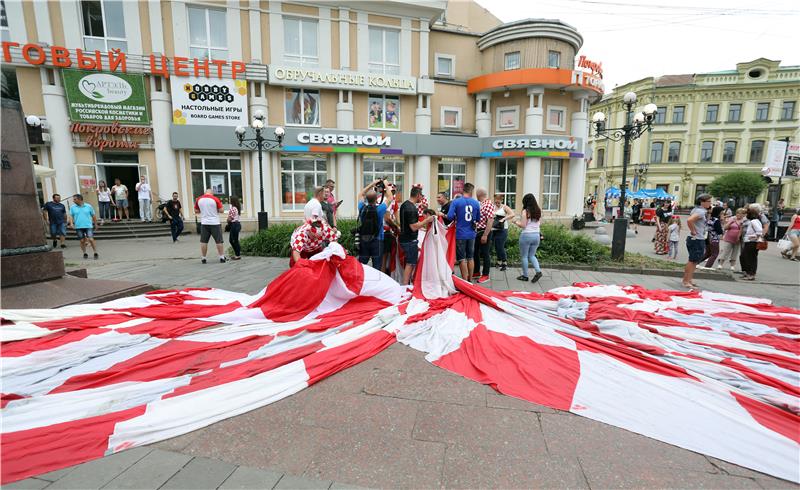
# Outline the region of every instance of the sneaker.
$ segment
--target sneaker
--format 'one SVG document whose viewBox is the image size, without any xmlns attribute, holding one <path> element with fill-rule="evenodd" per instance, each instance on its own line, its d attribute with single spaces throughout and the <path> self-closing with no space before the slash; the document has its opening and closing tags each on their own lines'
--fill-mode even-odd
<svg viewBox="0 0 800 490">
<path fill-rule="evenodd" d="M 227 262 L 227 258 L 225 257 L 220 257 L 219 260 L 220 263 L 224 263 Z"/>
<path fill-rule="evenodd" d="M 481 277 L 480 274 L 473 274 L 472 276 L 472 280 L 476 280 L 480 278 Z"/>
<path fill-rule="evenodd" d="M 521 275 L 517 277 L 517 280 L 523 281 L 527 281 L 530 279 L 527 276 Z"/>
<path fill-rule="evenodd" d="M 241 260 L 241 257 L 239 256 L 234 256 L 233 258 L 232 256 L 230 260 L 235 260 L 233 261 Z"/>
<path fill-rule="evenodd" d="M 86 253 L 84 253 L 83 256 L 84 259 L 88 259 L 88 254 Z"/>
<path fill-rule="evenodd" d="M 538 281 L 542 276 L 542 274 L 541 272 L 537 272 L 531 280 L 532 283 L 534 283 Z"/>
<path fill-rule="evenodd" d="M 99 258 L 98 252 L 97 254 L 96 251 L 93 255 L 94 260 L 98 260 Z"/>
<path fill-rule="evenodd" d="M 721 270 L 722 269 L 722 265 L 720 264 L 718 265 L 717 266 L 717 270 Z"/>
<path fill-rule="evenodd" d="M 505 271 L 507 270 L 507 266 L 504 264 L 502 264 L 499 269 L 501 271 Z"/>
<path fill-rule="evenodd" d="M 202 265 L 203 264 L 206 264 L 207 262 L 207 260 L 204 256 L 201 260 Z"/>
<path fill-rule="evenodd" d="M 731 266 L 730 269 L 731 272 L 735 272 L 735 266 Z"/>
<path fill-rule="evenodd" d="M 477 281 L 477 283 L 485 283 L 489 281 L 490 279 L 488 275 L 481 275 Z"/>
<path fill-rule="evenodd" d="M 57 245 L 57 241 L 55 240 L 53 240 L 52 243 L 52 248 L 54 248 L 55 249 Z"/>
<path fill-rule="evenodd" d="M 67 248 L 68 247 L 64 244 L 63 244 L 59 247 L 63 249 Z"/>
</svg>

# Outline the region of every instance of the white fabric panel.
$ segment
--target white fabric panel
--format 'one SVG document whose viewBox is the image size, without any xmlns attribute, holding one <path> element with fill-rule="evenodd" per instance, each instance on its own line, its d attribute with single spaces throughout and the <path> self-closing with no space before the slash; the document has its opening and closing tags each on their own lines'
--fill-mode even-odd
<svg viewBox="0 0 800 490">
<path fill-rule="evenodd" d="M 426 352 L 426 359 L 430 362 L 434 362 L 443 356 L 458 349 L 463 341 L 477 325 L 475 322 L 462 313 L 452 309 L 448 309 L 440 314 L 419 322 L 404 325 L 397 333 L 397 340 L 402 343 L 420 351 Z"/>
<path fill-rule="evenodd" d="M 456 293 L 451 272 L 451 265 L 447 259 L 448 241 L 444 225 L 437 219 L 433 221 L 420 243 L 424 253 L 424 259 L 417 270 L 417 274 L 421 274 L 422 295 L 426 298 L 432 299 L 448 297 Z"/>
</svg>

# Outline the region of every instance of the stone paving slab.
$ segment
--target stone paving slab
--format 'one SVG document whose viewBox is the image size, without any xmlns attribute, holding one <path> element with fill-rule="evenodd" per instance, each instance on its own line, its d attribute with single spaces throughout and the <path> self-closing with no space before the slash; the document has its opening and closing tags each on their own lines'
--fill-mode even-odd
<svg viewBox="0 0 800 490">
<path fill-rule="evenodd" d="M 154 488 L 159 488 L 174 476 L 193 459 L 189 455 L 155 449 L 135 463 L 102 488 L 112 490 Z"/>
<path fill-rule="evenodd" d="M 577 459 L 573 458 L 552 457 L 545 455 L 510 455 L 487 451 L 477 454 L 474 450 L 458 445 L 448 446 L 446 455 L 444 487 L 452 488 L 589 488 Z"/>
<path fill-rule="evenodd" d="M 130 467 L 148 455 L 153 449 L 146 447 L 140 447 L 117 453 L 107 457 L 78 465 L 66 475 L 53 483 L 47 488 L 54 489 L 67 489 L 100 488 L 107 484 Z"/>
<path fill-rule="evenodd" d="M 220 490 L 243 490 L 273 488 L 283 476 L 281 473 L 271 472 L 243 466 L 238 466 L 219 487 Z"/>
<path fill-rule="evenodd" d="M 164 484 L 160 489 L 163 490 L 191 490 L 195 489 L 200 490 L 213 490 L 219 487 L 237 468 L 235 465 L 230 464 L 208 458 L 194 458 Z"/>
</svg>

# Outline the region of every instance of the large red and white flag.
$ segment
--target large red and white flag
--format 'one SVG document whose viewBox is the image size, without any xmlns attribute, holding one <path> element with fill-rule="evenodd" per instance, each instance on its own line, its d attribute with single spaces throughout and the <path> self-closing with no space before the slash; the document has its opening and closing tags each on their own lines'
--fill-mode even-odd
<svg viewBox="0 0 800 490">
<path fill-rule="evenodd" d="M 659 291 L 582 283 L 546 293 L 496 292 L 451 277 L 444 264 L 452 264 L 452 233 L 435 224 L 424 239 L 414 296 L 387 276 L 361 264 L 334 244 L 311 260 L 302 260 L 255 296 L 213 289 L 159 291 L 107 303 L 46 310 L 2 310 L 0 327 L 2 380 L 2 483 L 6 483 L 183 434 L 279 400 L 374 355 L 398 340 L 427 354 L 429 362 L 490 386 L 505 394 L 588 417 L 792 481 L 800 482 L 800 397 L 800 311 L 775 306 L 766 300 L 706 292 Z"/>
</svg>

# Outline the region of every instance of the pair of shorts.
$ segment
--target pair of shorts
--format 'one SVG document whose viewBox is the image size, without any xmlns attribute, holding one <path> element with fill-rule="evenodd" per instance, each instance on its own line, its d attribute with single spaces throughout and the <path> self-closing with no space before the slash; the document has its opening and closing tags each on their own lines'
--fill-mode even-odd
<svg viewBox="0 0 800 490">
<path fill-rule="evenodd" d="M 77 228 L 76 231 L 77 237 L 82 240 L 86 238 L 93 238 L 93 229 L 91 228 Z"/>
<path fill-rule="evenodd" d="M 459 263 L 465 260 L 473 260 L 474 258 L 475 239 L 456 239 L 456 262 Z"/>
<path fill-rule="evenodd" d="M 209 242 L 209 238 L 213 237 L 216 244 L 222 244 L 223 240 L 221 226 L 220 224 L 212 225 L 201 224 L 201 229 L 200 233 L 201 237 L 200 241 L 202 244 L 206 244 Z"/>
<path fill-rule="evenodd" d="M 418 255 L 419 249 L 417 239 L 409 242 L 400 242 L 400 246 L 402 249 L 405 256 L 405 261 L 406 265 L 416 265 L 418 261 Z"/>
<path fill-rule="evenodd" d="M 52 222 L 49 224 L 50 234 L 52 237 L 59 236 L 66 236 L 66 223 L 62 223 L 58 224 Z"/>
<path fill-rule="evenodd" d="M 116 207 L 119 208 L 127 208 L 128 206 L 128 200 L 126 199 L 117 199 L 116 202 Z"/>
<path fill-rule="evenodd" d="M 790 237 L 794 236 L 795 237 L 800 237 L 800 229 L 792 229 L 788 231 L 787 236 Z"/>
<path fill-rule="evenodd" d="M 705 254 L 705 240 L 699 239 L 695 239 L 691 237 L 687 237 L 686 244 L 689 257 L 688 261 L 696 264 L 702 262 Z"/>
</svg>

